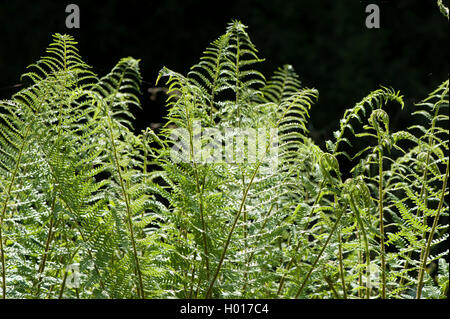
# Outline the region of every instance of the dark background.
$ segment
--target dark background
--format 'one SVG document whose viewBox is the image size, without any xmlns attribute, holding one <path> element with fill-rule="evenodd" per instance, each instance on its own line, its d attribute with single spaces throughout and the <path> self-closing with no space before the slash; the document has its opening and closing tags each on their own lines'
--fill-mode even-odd
<svg viewBox="0 0 450 319">
<path fill-rule="evenodd" d="M 20 75 L 44 53 L 53 33 L 67 33 L 76 37 L 82 56 L 98 75 L 106 75 L 121 57 L 131 56 L 142 59 L 141 68 L 143 78 L 142 97 L 143 111 L 136 111 L 137 118 L 136 127 L 139 130 L 155 122 L 161 122 L 165 111 L 163 94 L 151 102 L 147 88 L 153 87 L 159 70 L 164 66 L 185 74 L 197 61 L 209 43 L 224 33 L 228 22 L 237 18 L 248 26 L 248 32 L 265 62 L 258 67 L 268 78 L 276 68 L 287 63 L 294 66 L 305 86 L 318 88 L 321 97 L 311 111 L 311 136 L 321 145 L 338 127 L 339 120 L 345 109 L 353 106 L 372 90 L 382 85 L 400 90 L 410 108 L 425 97 L 449 76 L 449 39 L 448 22 L 440 13 L 435 0 L 360 1 L 356 0 L 312 0 L 280 1 L 244 0 L 236 2 L 211 0 L 206 2 L 165 0 L 159 1 L 26 1 L 22 0 L 6 1 L 0 0 L 0 99 L 7 98 L 20 88 Z M 379 4 L 381 13 L 381 29 L 367 29 L 365 8 L 368 3 Z M 67 29 L 65 7 L 71 3 L 79 4 L 81 14 L 81 29 Z M 390 119 L 393 126 L 403 127 L 408 124 L 401 113 Z"/>
</svg>

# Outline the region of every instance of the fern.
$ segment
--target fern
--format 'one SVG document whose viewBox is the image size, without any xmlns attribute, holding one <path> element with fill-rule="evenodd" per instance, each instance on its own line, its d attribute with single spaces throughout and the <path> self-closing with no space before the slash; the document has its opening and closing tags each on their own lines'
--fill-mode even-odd
<svg viewBox="0 0 450 319">
<path fill-rule="evenodd" d="M 448 293 L 448 250 L 442 245 L 448 241 L 448 79 L 417 105 L 412 113 L 416 124 L 393 132 L 389 119 L 392 106 L 399 105 L 405 113 L 409 108 L 399 91 L 383 87 L 371 92 L 353 107 L 345 111 L 333 138 L 323 151 L 309 136 L 309 111 L 319 96 L 317 89 L 305 87 L 292 66 L 284 65 L 267 78 L 256 69 L 263 62 L 244 25 L 238 21 L 231 21 L 223 35 L 210 44 L 197 64 L 185 75 L 163 66 L 156 81 L 164 79 L 168 88 L 166 124 L 159 132 L 147 129 L 135 134 L 133 126 L 133 110 L 140 107 L 141 78 L 138 59 L 122 58 L 107 76 L 97 77 L 81 58 L 72 36 L 56 34 L 45 55 L 22 76 L 31 84 L 8 99 L 0 102 L 0 238 L 1 294 L 3 298 L 404 298 L 445 298 Z M 351 177 L 344 180 L 340 162 L 344 157 L 349 161 Z M 448 11 L 438 0 L 439 9 L 448 17 Z"/>
</svg>

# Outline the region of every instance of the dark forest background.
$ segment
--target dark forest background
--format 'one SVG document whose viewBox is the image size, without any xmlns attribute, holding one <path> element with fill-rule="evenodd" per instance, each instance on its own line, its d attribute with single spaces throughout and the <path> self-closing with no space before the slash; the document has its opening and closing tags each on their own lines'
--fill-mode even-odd
<svg viewBox="0 0 450 319">
<path fill-rule="evenodd" d="M 260 70 L 268 78 L 276 68 L 284 64 L 293 64 L 305 86 L 318 88 L 321 96 L 311 111 L 311 135 L 321 146 L 338 126 L 343 112 L 381 85 L 391 87 L 402 92 L 409 107 L 418 102 L 448 77 L 449 39 L 448 21 L 440 13 L 435 0 L 359 1 L 355 0 L 287 1 L 240 0 L 235 2 L 210 0 L 206 2 L 165 0 L 159 1 L 26 1 L 22 0 L 6 1 L 0 0 L 0 99 L 7 98 L 21 87 L 20 76 L 28 66 L 42 56 L 54 32 L 67 33 L 76 37 L 82 57 L 100 75 L 106 75 L 121 57 L 132 56 L 140 59 L 143 79 L 142 102 L 144 110 L 135 112 L 137 116 L 136 128 L 140 130 L 152 123 L 161 122 L 165 113 L 163 93 L 152 101 L 148 88 L 153 87 L 159 70 L 164 66 L 185 74 L 197 61 L 210 42 L 224 33 L 228 22 L 236 18 L 249 26 L 248 31 L 265 62 L 260 65 Z M 365 9 L 368 3 L 379 4 L 381 11 L 381 29 L 367 29 L 365 25 Z M 79 4 L 81 14 L 81 29 L 67 29 L 65 7 L 71 3 Z M 408 119 L 399 113 L 391 121 L 393 126 L 406 127 Z"/>
</svg>

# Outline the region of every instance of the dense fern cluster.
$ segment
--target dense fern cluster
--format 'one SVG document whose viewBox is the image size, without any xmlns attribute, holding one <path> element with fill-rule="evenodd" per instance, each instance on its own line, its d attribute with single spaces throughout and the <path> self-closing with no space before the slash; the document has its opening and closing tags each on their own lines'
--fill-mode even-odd
<svg viewBox="0 0 450 319">
<path fill-rule="evenodd" d="M 304 87 L 291 65 L 282 66 L 267 80 L 256 68 L 262 62 L 242 23 L 233 20 L 224 34 L 212 43 L 186 76 L 163 67 L 158 78 L 168 81 L 167 124 L 158 133 L 148 128 L 137 135 L 133 132 L 131 107 L 139 107 L 140 72 L 138 59 L 123 58 L 108 75 L 100 78 L 80 59 L 72 36 L 56 34 L 46 54 L 24 75 L 32 84 L 0 104 L 0 230 L 1 297 L 9 298 L 444 298 L 448 290 L 448 174 L 448 79 L 415 107 L 416 125 L 393 133 L 389 124 L 389 108 L 405 105 L 399 92 L 384 87 L 372 92 L 344 114 L 333 140 L 327 142 L 327 150 L 320 149 L 308 135 L 308 112 L 318 97 L 318 90 Z M 267 142 L 255 161 L 238 161 L 234 152 L 229 160 L 204 161 L 193 145 L 208 146 L 216 137 L 200 132 L 198 126 L 224 131 L 228 128 L 255 129 Z M 187 161 L 174 160 L 173 127 L 186 131 Z M 338 160 L 345 157 L 352 163 L 351 178 L 344 180 Z M 350 145 L 360 139 L 367 148 L 355 151 Z M 256 142 L 245 135 L 242 147 Z"/>
</svg>

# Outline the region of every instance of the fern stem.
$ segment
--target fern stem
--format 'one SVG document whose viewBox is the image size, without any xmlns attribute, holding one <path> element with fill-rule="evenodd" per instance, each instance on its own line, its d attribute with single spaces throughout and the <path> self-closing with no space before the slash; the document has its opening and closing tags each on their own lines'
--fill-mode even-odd
<svg viewBox="0 0 450 319">
<path fill-rule="evenodd" d="M 356 235 L 358 242 L 358 263 L 359 265 L 363 264 L 362 252 L 361 245 L 361 235 L 359 230 L 357 229 Z M 358 286 L 357 295 L 360 300 L 362 297 L 361 287 L 363 286 L 363 279 L 362 270 L 360 266 L 358 269 Z"/>
<path fill-rule="evenodd" d="M 201 186 L 200 187 L 199 180 L 196 163 L 195 165 L 194 163 L 195 170 L 197 195 L 198 195 L 199 203 L 200 214 L 202 230 L 203 247 L 204 251 L 204 257 L 206 265 L 206 277 L 209 282 L 210 275 L 209 254 L 207 239 L 207 232 L 205 219 L 204 215 L 203 198 L 203 185 Z"/>
<path fill-rule="evenodd" d="M 219 263 L 211 281 L 208 289 L 206 294 L 206 298 L 211 298 L 213 288 L 224 261 L 225 256 L 237 223 L 239 219 L 241 214 L 251 186 L 260 166 L 262 162 L 260 160 L 256 166 L 249 183 L 246 188 L 242 199 L 240 205 L 238 212 L 235 217 L 231 228 L 229 231 L 221 256 L 219 260 Z"/>
<path fill-rule="evenodd" d="M 189 298 L 190 300 L 192 297 L 193 290 L 195 278 L 195 274 L 196 270 L 195 263 L 197 253 L 195 251 L 192 264 L 193 264 L 191 276 L 190 286 L 188 299 Z"/>
<path fill-rule="evenodd" d="M 431 151 L 434 143 L 432 138 L 434 130 L 436 124 L 436 120 L 439 113 L 439 103 L 437 103 L 438 107 L 437 107 L 432 121 L 430 130 L 431 134 L 428 138 L 428 148 L 424 167 L 424 171 L 421 179 L 422 183 L 419 197 L 421 201 L 424 200 L 425 195 L 425 206 L 426 204 L 426 188 L 428 177 L 428 169 L 431 156 Z M 405 263 L 404 270 L 406 276 L 408 272 L 407 270 L 409 266 L 409 260 L 412 254 L 412 249 L 408 253 Z M 417 216 L 419 219 L 422 215 L 422 211 L 420 205 L 418 208 Z M 400 288 L 402 287 L 405 276 L 402 276 L 399 283 Z M 426 238 L 426 232 L 424 232 L 422 237 L 424 241 Z M 424 217 L 423 225 L 426 225 L 426 217 Z M 422 260 L 422 256 L 423 250 L 421 250 L 420 260 Z"/>
<path fill-rule="evenodd" d="M 270 216 L 272 210 L 275 205 L 273 202 L 269 210 L 264 218 L 264 220 L 263 224 L 259 230 L 258 235 L 255 237 L 259 238 L 262 234 L 262 232 L 266 225 L 269 219 L 268 217 Z M 246 272 L 244 276 L 244 285 L 242 289 L 242 295 L 244 295 L 246 291 L 248 283 L 248 273 Z M 255 254 L 255 253 L 253 250 L 246 262 L 246 268 L 248 272 L 249 265 L 253 258 Z"/>
<path fill-rule="evenodd" d="M 4 251 L 3 242 L 2 228 L 3 226 L 3 218 L 4 217 L 0 216 L 0 254 L 1 260 L 2 266 L 1 264 L 2 270 L 2 299 L 6 299 L 6 280 L 5 261 Z"/>
<path fill-rule="evenodd" d="M 294 254 L 291 258 L 289 262 L 285 272 L 282 277 L 277 291 L 277 295 L 281 295 L 280 294 L 283 288 L 286 278 L 287 274 L 291 268 L 295 261 L 295 256 L 297 253 L 300 247 L 301 243 L 300 239 L 294 249 Z M 317 194 L 311 210 L 307 218 L 307 222 L 304 230 L 308 229 L 309 223 L 312 216 L 315 210 L 321 196 L 323 188 L 325 184 L 324 178 L 321 182 L 318 193 Z"/>
<path fill-rule="evenodd" d="M 422 202 L 424 195 L 426 192 L 425 187 L 427 180 L 427 176 L 430 154 L 431 150 L 428 150 L 424 170 L 422 177 L 422 184 L 420 193 L 419 197 Z M 411 258 L 413 250 L 410 250 L 407 255 L 403 269 L 403 271 L 407 276 L 409 264 L 409 259 Z M 400 289 L 403 285 L 403 281 L 404 283 L 405 276 L 402 276 L 399 283 L 399 287 Z M 420 207 L 418 207 L 417 217 L 419 218 L 422 216 L 421 212 L 422 212 Z M 426 236 L 426 232 L 425 231 L 422 235 L 424 240 L 425 240 Z M 422 250 L 420 255 L 419 260 L 422 260 L 422 254 Z M 423 223 L 425 226 L 426 224 L 425 219 Z"/>
<path fill-rule="evenodd" d="M 301 293 L 309 279 L 311 275 L 322 255 L 325 250 L 331 239 L 331 238 L 336 230 L 344 211 L 344 209 L 339 213 L 332 229 L 330 232 L 326 241 L 322 247 L 314 262 L 311 266 L 309 271 L 306 276 L 302 284 L 296 294 L 295 297 L 297 299 Z"/>
<path fill-rule="evenodd" d="M 37 287 L 36 296 L 39 297 L 41 277 L 45 269 L 47 259 L 49 252 L 50 244 L 52 240 L 53 234 L 53 229 L 55 222 L 54 212 L 54 208 L 56 200 L 56 195 L 53 200 L 52 205 L 51 211 L 52 215 L 50 221 L 49 229 L 48 232 L 43 255 L 39 266 L 37 278 Z"/>
<path fill-rule="evenodd" d="M 2 272 L 2 299 L 6 299 L 6 275 L 5 256 L 2 231 L 4 219 L 9 200 L 10 200 L 13 185 L 18 173 L 19 167 L 23 154 L 27 139 L 30 133 L 31 129 L 32 121 L 27 127 L 26 131 L 22 140 L 22 143 L 17 157 L 10 184 L 9 183 L 4 202 L 2 211 L 0 215 L 0 253 Z"/>
<path fill-rule="evenodd" d="M 203 247 L 204 253 L 202 257 L 205 261 L 206 267 L 206 277 L 209 282 L 210 274 L 209 255 L 207 237 L 207 232 L 205 219 L 204 215 L 203 198 L 203 185 L 200 185 L 200 181 L 198 172 L 198 168 L 194 152 L 194 140 L 193 142 L 194 129 L 192 126 L 192 121 L 191 114 L 188 107 L 186 107 L 190 104 L 186 101 L 184 102 L 187 121 L 188 126 L 190 149 L 190 157 L 193 162 L 195 179 L 196 185 L 196 191 L 199 203 L 200 217 L 201 221 L 202 233 Z"/>
<path fill-rule="evenodd" d="M 237 35 L 236 38 L 236 51 L 237 49 L 236 56 L 236 97 L 235 95 L 236 101 L 236 105 L 238 113 L 237 112 L 238 124 L 239 129 L 241 125 L 241 118 L 239 102 L 240 96 L 239 76 L 240 74 L 239 68 L 240 54 L 240 46 L 239 35 Z"/>
<path fill-rule="evenodd" d="M 339 265 L 339 270 L 342 288 L 343 294 L 343 298 L 346 299 L 347 299 L 347 293 L 346 289 L 345 276 L 343 264 L 342 244 L 341 236 L 341 232 L 339 230 L 338 235 L 338 239 L 339 245 L 338 247 L 339 251 L 338 255 Z"/>
<path fill-rule="evenodd" d="M 351 207 L 355 214 L 356 219 L 360 229 L 361 235 L 359 239 L 361 242 L 361 238 L 364 245 L 365 256 L 366 268 L 366 288 L 365 297 L 366 299 L 370 299 L 371 290 L 370 285 L 371 287 L 370 278 L 370 255 L 368 242 L 367 235 L 364 225 L 361 218 L 360 213 L 357 206 L 356 205 L 352 194 L 351 196 L 351 200 L 350 201 Z M 360 280 L 362 281 L 361 277 Z"/>
<path fill-rule="evenodd" d="M 381 149 L 381 145 L 379 145 L 380 149 L 379 150 L 379 159 L 378 157 L 379 165 L 379 186 L 378 190 L 379 194 L 379 222 L 380 242 L 381 264 L 381 275 L 382 279 L 381 286 L 381 298 L 384 299 L 386 298 L 386 276 L 385 271 L 386 273 L 385 256 L 384 230 L 383 211 L 383 156 L 383 152 Z"/>
<path fill-rule="evenodd" d="M 322 274 L 325 281 L 329 287 L 333 294 L 336 300 L 337 299 L 341 299 L 341 298 L 338 293 L 336 289 L 333 284 L 332 280 L 324 273 Z"/>
<path fill-rule="evenodd" d="M 439 220 L 440 214 L 443 206 L 449 173 L 449 163 L 447 160 L 446 171 L 441 191 L 441 196 L 437 212 L 434 219 L 431 231 L 430 231 L 427 242 L 426 247 L 422 255 L 421 267 L 419 268 L 418 282 L 416 297 L 418 299 L 422 298 L 421 297 L 423 286 L 424 274 L 428 258 L 430 253 L 431 245 Z"/>
<path fill-rule="evenodd" d="M 213 118 L 214 100 L 216 93 L 216 89 L 217 81 L 219 77 L 221 69 L 220 66 L 220 62 L 222 58 L 223 51 L 224 51 L 222 47 L 221 46 L 220 51 L 220 52 L 217 58 L 216 63 L 215 72 L 211 91 L 210 104 L 210 121 L 211 125 L 214 124 Z"/>
<path fill-rule="evenodd" d="M 243 229 L 244 249 L 244 260 L 247 259 L 248 242 L 247 237 L 248 236 L 247 231 L 248 231 L 247 226 L 247 219 L 248 221 L 247 214 L 247 210 L 244 204 L 243 213 Z M 245 265 L 246 271 L 244 275 L 244 279 L 245 285 L 246 287 L 247 281 L 247 277 L 248 265 L 251 261 L 247 261 Z M 245 175 L 243 171 L 242 176 L 242 184 L 244 190 L 245 188 Z"/>
<path fill-rule="evenodd" d="M 107 109 L 106 112 L 109 132 L 110 134 L 111 143 L 114 160 L 118 174 L 120 184 L 126 207 L 127 219 L 128 227 L 129 227 L 131 243 L 132 243 L 133 254 L 135 261 L 136 270 L 138 278 L 139 292 L 138 296 L 145 299 L 145 295 L 144 288 L 140 266 L 139 259 L 136 246 L 134 232 L 132 222 L 131 208 L 130 207 L 129 200 L 124 183 L 121 170 L 114 138 L 112 127 L 112 122 L 111 117 Z"/>
<path fill-rule="evenodd" d="M 56 191 L 52 200 L 51 209 L 51 214 L 50 224 L 45 245 L 44 253 L 41 261 L 39 267 L 37 282 L 37 290 L 36 295 L 38 298 L 40 290 L 41 277 L 45 269 L 50 246 L 52 240 L 53 234 L 53 228 L 55 224 L 55 208 L 57 196 Z M 58 116 L 57 135 L 55 141 L 55 145 L 59 139 L 61 135 L 62 125 L 63 108 L 63 104 L 59 102 L 58 107 Z M 64 59 L 63 57 L 64 65 L 64 71 L 67 72 L 67 49 L 66 42 L 64 42 Z M 56 175 L 51 165 L 50 166 L 51 171 Z"/>
<path fill-rule="evenodd" d="M 62 299 L 64 291 L 67 278 L 68 273 L 66 270 L 64 273 L 63 279 L 59 293 L 58 298 L 58 299 Z"/>
<path fill-rule="evenodd" d="M 69 264 L 70 265 L 72 263 L 74 258 L 78 252 L 78 251 L 81 247 L 82 246 L 78 246 L 72 254 L 68 261 L 65 265 L 64 270 L 63 280 L 61 286 L 58 297 L 58 299 L 62 299 L 66 283 L 68 273 L 67 269 Z M 63 262 L 62 257 L 60 261 L 62 264 Z M 56 276 L 54 277 L 59 277 L 57 276 Z M 60 271 L 59 269 L 58 272 Z M 52 287 L 53 289 L 53 286 Z M 49 296 L 50 298 L 50 295 Z"/>
</svg>

